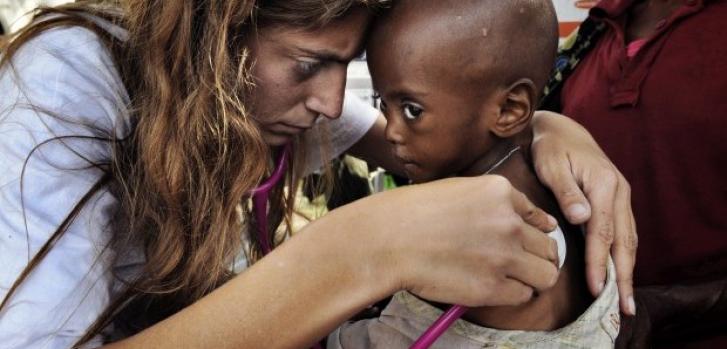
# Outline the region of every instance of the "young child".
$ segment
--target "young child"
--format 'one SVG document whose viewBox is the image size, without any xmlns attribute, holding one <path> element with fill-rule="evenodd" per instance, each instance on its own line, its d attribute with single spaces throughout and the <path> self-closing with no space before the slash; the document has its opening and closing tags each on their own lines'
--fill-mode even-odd
<svg viewBox="0 0 727 349">
<path fill-rule="evenodd" d="M 530 147 L 532 136 L 530 121 L 554 61 L 557 47 L 557 22 L 552 4 L 546 0 L 398 0 L 377 21 L 371 34 L 367 52 L 373 83 L 381 98 L 381 108 L 387 119 L 386 137 L 394 146 L 395 156 L 403 162 L 408 176 L 415 184 L 451 176 L 475 176 L 488 173 L 502 175 L 540 207 L 557 217 L 567 241 L 567 256 L 556 285 L 519 306 L 485 307 L 470 310 L 434 343 L 434 347 L 447 348 L 517 347 L 522 348 L 596 348 L 613 347 L 619 326 L 618 299 L 613 270 L 610 265 L 605 289 L 594 301 L 586 287 L 583 237 L 579 228 L 567 224 L 550 192 L 539 182 L 532 166 Z M 448 306 L 427 303 L 406 291 L 395 296 L 379 318 L 345 324 L 329 338 L 329 348 L 406 348 L 430 326 Z"/>
</svg>

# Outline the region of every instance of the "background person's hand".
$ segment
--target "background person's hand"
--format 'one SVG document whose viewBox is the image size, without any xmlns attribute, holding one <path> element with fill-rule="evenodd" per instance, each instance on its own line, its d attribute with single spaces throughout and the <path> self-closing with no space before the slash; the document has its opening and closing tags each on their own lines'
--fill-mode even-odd
<svg viewBox="0 0 727 349">
<path fill-rule="evenodd" d="M 636 287 L 635 292 L 636 315 L 632 317 L 622 317 L 621 329 L 616 344 L 616 348 L 647 348 L 664 344 L 688 343 L 695 340 L 706 339 L 715 336 L 723 336 L 727 327 L 727 320 L 724 315 L 727 311 L 727 280 L 722 276 L 701 283 Z"/>
<path fill-rule="evenodd" d="M 586 269 L 588 286 L 594 296 L 598 295 L 604 287 L 607 261 L 610 252 L 613 257 L 616 269 L 621 311 L 632 316 L 635 312 L 635 305 L 633 297 L 633 271 L 638 240 L 631 205 L 631 196 L 629 184 L 584 128 L 565 116 L 547 111 L 538 111 L 534 119 L 534 138 L 532 146 L 536 171 L 541 181 L 553 191 L 563 212 L 572 224 L 580 224 L 586 222 Z"/>
<path fill-rule="evenodd" d="M 401 229 L 386 239 L 389 260 L 385 263 L 393 270 L 393 275 L 398 275 L 399 289 L 406 289 L 423 298 L 433 301 L 471 306 L 516 305 L 530 300 L 534 290 L 544 290 L 553 286 L 558 279 L 556 243 L 544 233 L 555 228 L 557 221 L 535 206 L 505 178 L 498 176 L 482 176 L 467 178 L 454 178 L 401 188 L 384 194 L 380 203 L 391 216 L 390 223 Z"/>
<path fill-rule="evenodd" d="M 657 333 L 681 315 L 689 314 L 691 312 L 698 314 L 703 313 L 708 308 L 704 303 L 719 290 L 701 285 L 693 289 L 683 286 L 651 286 L 635 288 L 634 296 L 636 309 L 636 316 L 622 316 L 620 330 L 615 346 L 618 349 L 642 349 L 651 348 Z"/>
<path fill-rule="evenodd" d="M 625 316 L 621 317 L 620 331 L 615 344 L 615 349 L 646 349 L 652 347 L 653 316 L 659 314 L 652 314 L 651 309 L 654 303 L 649 300 L 655 300 L 658 295 L 646 289 L 640 289 L 636 288 L 634 296 L 636 309 L 636 315 L 632 316 Z"/>
</svg>

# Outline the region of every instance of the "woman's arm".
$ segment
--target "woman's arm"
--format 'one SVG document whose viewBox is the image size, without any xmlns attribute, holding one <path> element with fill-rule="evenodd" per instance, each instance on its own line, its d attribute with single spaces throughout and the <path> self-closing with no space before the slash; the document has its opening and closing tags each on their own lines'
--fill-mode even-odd
<svg viewBox="0 0 727 349">
<path fill-rule="evenodd" d="M 554 242 L 541 232 L 555 227 L 554 220 L 531 203 L 501 176 L 450 179 L 412 186 L 374 195 L 333 211 L 310 225 L 245 272 L 191 306 L 138 334 L 108 347 L 201 348 L 303 348 L 328 334 L 338 325 L 364 307 L 398 290 L 405 289 L 430 300 L 471 306 L 517 304 L 531 299 L 534 289 L 541 290 L 551 287 L 557 279 L 557 249 Z"/>
<path fill-rule="evenodd" d="M 616 348 L 650 348 L 653 342 L 672 343 L 687 342 L 717 334 L 724 334 L 727 326 L 727 279 L 723 278 L 691 285 L 648 286 L 636 288 L 635 295 L 637 310 L 636 316 L 623 319 L 619 336 L 616 344 Z"/>
<path fill-rule="evenodd" d="M 632 316 L 635 312 L 632 279 L 637 243 L 636 229 L 631 207 L 630 186 L 623 176 L 607 157 L 584 128 L 569 118 L 552 112 L 540 111 L 533 118 L 534 138 L 532 147 L 535 160 L 535 167 L 541 181 L 552 190 L 568 220 L 574 224 L 586 223 L 586 249 L 587 281 L 591 292 L 595 295 L 599 294 L 604 284 L 608 254 L 612 254 L 616 269 L 621 311 Z"/>
</svg>

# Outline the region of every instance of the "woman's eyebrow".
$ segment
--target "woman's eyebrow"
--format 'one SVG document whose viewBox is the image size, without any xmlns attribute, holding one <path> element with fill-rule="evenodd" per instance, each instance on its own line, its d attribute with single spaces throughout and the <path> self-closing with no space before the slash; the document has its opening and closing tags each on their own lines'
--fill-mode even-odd
<svg viewBox="0 0 727 349">
<path fill-rule="evenodd" d="M 342 55 L 336 52 L 324 49 L 318 50 L 308 49 L 300 47 L 297 47 L 297 50 L 302 52 L 313 57 L 323 60 L 336 62 L 340 63 L 347 64 L 352 60 L 360 55 L 364 51 L 362 49 L 355 51 L 352 55 L 348 56 Z"/>
</svg>

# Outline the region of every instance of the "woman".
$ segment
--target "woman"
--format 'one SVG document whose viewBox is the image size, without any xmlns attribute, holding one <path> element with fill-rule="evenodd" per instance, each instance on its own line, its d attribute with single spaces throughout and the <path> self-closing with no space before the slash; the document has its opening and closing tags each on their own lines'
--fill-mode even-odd
<svg viewBox="0 0 727 349">
<path fill-rule="evenodd" d="M 551 86 L 554 92 L 548 100 L 549 107 L 573 117 L 589 129 L 626 176 L 633 188 L 635 218 L 643 241 L 635 271 L 637 316 L 626 321 L 619 338 L 621 347 L 641 348 L 654 346 L 684 348 L 727 348 L 727 229 L 727 219 L 724 214 L 727 204 L 725 127 L 727 76 L 724 62 L 727 58 L 723 43 L 726 34 L 727 3 L 719 1 L 665 0 L 624 1 L 602 0 L 591 12 L 590 18 L 583 24 L 573 45 L 563 55 L 560 75 L 566 78 L 564 83 L 556 81 Z"/>
<path fill-rule="evenodd" d="M 286 178 L 289 185 L 320 160 L 346 150 L 397 171 L 383 136 L 384 120 L 352 102 L 343 103 L 346 64 L 358 54 L 372 12 L 380 2 L 347 0 L 247 1 L 127 1 L 110 7 L 85 3 L 48 11 L 3 49 L 1 143 L 3 212 L 2 271 L 3 304 L 0 310 L 0 342 L 9 347 L 89 345 L 119 347 L 303 347 L 326 335 L 338 324 L 373 302 L 404 288 L 434 301 L 471 305 L 514 304 L 530 299 L 534 289 L 548 288 L 556 279 L 554 244 L 538 232 L 553 228 L 549 218 L 498 176 L 449 180 L 375 195 L 335 210 L 284 243 L 269 236 L 266 242 L 280 246 L 262 259 L 262 242 L 248 237 L 255 224 L 246 200 L 266 176 L 283 145 L 292 142 L 295 149 Z M 575 223 L 588 220 L 590 207 L 575 183 L 580 182 L 594 206 L 590 221 L 589 282 L 594 290 L 603 279 L 606 257 L 612 243 L 622 281 L 622 297 L 629 299 L 635 232 L 628 222 L 628 186 L 585 131 L 559 116 L 542 114 L 536 123 L 538 167 Z M 270 202 L 271 228 L 290 215 L 292 199 L 279 184 Z M 594 179 L 613 178 L 609 186 L 597 186 Z M 238 270 L 256 262 L 237 276 L 231 271 L 236 260 Z M 250 242 L 243 259 L 237 255 Z"/>
</svg>

